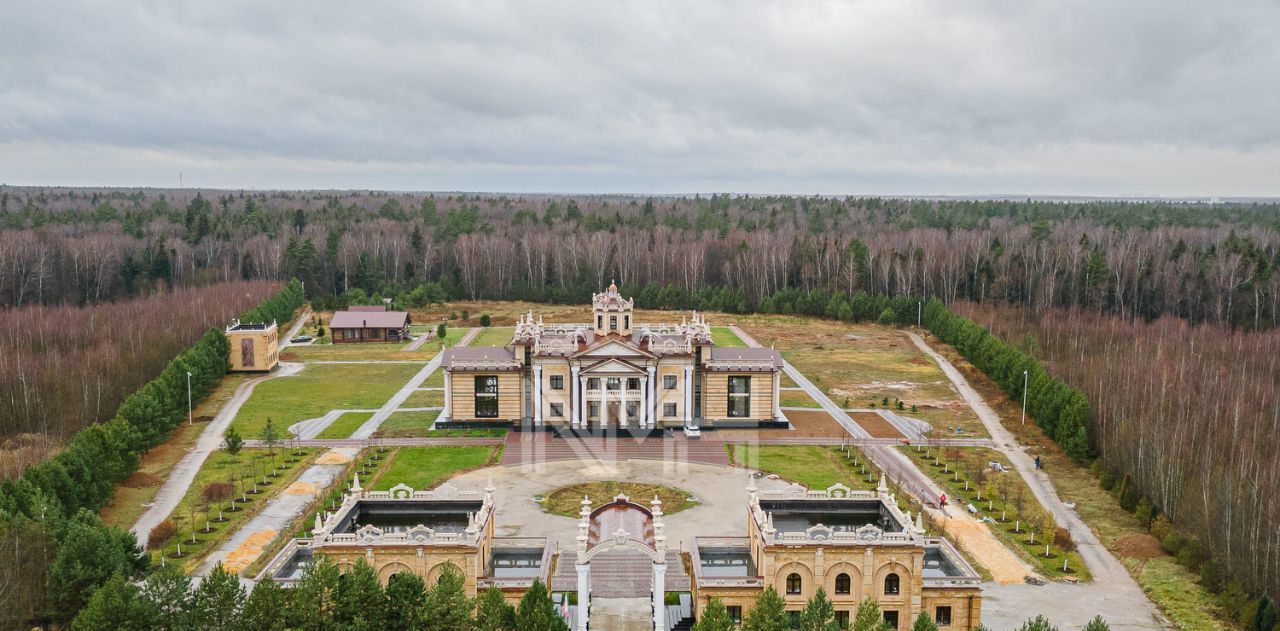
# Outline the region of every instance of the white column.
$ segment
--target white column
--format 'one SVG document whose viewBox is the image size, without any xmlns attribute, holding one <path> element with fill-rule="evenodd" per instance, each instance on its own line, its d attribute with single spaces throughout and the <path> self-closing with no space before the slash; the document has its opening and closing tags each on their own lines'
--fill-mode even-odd
<svg viewBox="0 0 1280 631">
<path fill-rule="evenodd" d="M 647 385 L 648 397 L 647 401 L 649 407 L 648 416 L 650 427 L 656 427 L 656 422 L 658 418 L 657 410 L 658 406 L 656 392 L 657 392 L 656 371 L 656 366 L 647 366 L 648 376 L 648 381 Z"/>
<path fill-rule="evenodd" d="M 773 415 L 775 421 L 781 418 L 780 401 L 780 371 L 775 371 L 773 377 Z"/>
<path fill-rule="evenodd" d="M 650 427 L 649 402 L 649 382 L 647 378 L 643 378 L 641 383 L 640 394 L 641 398 L 639 408 L 639 423 L 641 427 Z"/>
<path fill-rule="evenodd" d="M 693 383 L 692 375 L 693 371 L 693 366 L 684 366 L 684 426 L 690 426 L 692 421 Z"/>
<path fill-rule="evenodd" d="M 601 386 L 600 411 L 600 423 L 601 427 L 607 427 L 609 422 L 608 405 L 608 378 L 602 377 L 600 382 Z"/>
<path fill-rule="evenodd" d="M 577 631 L 587 631 L 590 595 L 589 582 L 590 578 L 589 563 L 580 563 L 576 565 L 577 575 L 577 589 L 578 599 L 577 610 L 578 614 L 577 623 Z"/>
<path fill-rule="evenodd" d="M 543 412 L 542 397 L 541 393 L 542 389 L 542 365 L 535 365 L 533 368 L 533 398 L 534 412 L 533 417 L 535 426 L 539 426 L 543 425 Z"/>
<path fill-rule="evenodd" d="M 665 631 L 665 573 L 666 567 L 665 563 L 653 563 L 653 591 L 652 595 L 653 603 L 653 619 L 655 631 Z"/>
<path fill-rule="evenodd" d="M 451 374 L 447 370 L 444 375 L 444 408 L 440 416 L 445 421 L 451 420 Z"/>
<path fill-rule="evenodd" d="M 629 395 L 626 386 L 626 378 L 620 378 L 619 414 L 619 427 L 625 428 L 629 420 L 627 408 Z"/>
<path fill-rule="evenodd" d="M 579 368 L 576 366 L 572 366 L 569 382 L 570 394 L 570 415 L 571 427 L 578 427 L 580 416 L 580 401 L 582 394 L 578 377 Z"/>
</svg>

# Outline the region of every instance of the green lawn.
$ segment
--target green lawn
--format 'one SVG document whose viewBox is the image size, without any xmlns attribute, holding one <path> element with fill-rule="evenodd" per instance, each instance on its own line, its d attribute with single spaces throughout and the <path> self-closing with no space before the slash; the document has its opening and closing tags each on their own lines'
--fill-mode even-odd
<svg viewBox="0 0 1280 631">
<path fill-rule="evenodd" d="M 489 463 L 496 452 L 492 447 L 459 447 L 406 447 L 398 449 L 390 464 L 376 482 L 372 490 L 387 490 L 402 483 L 421 490 L 429 489 L 460 472 L 480 467 Z"/>
<path fill-rule="evenodd" d="M 503 437 L 507 434 L 508 429 L 504 427 L 497 427 L 495 428 L 459 428 L 437 429 L 426 432 L 426 437 L 431 438 L 494 438 Z"/>
<path fill-rule="evenodd" d="M 514 327 L 489 327 L 487 328 L 482 328 L 479 334 L 470 342 L 469 346 L 505 346 L 510 343 L 514 334 Z"/>
<path fill-rule="evenodd" d="M 806 393 L 802 391 L 781 391 L 779 397 L 781 407 L 799 407 L 820 409 L 821 405 Z"/>
<path fill-rule="evenodd" d="M 318 435 L 317 438 L 328 439 L 336 439 L 347 438 L 374 415 L 373 413 L 365 412 L 349 412 L 341 415 Z"/>
<path fill-rule="evenodd" d="M 274 462 L 279 468 L 277 477 L 267 476 L 272 466 L 272 459 L 265 448 L 243 449 L 235 459 L 222 449 L 210 454 L 178 506 L 169 518 L 179 530 L 179 534 L 165 544 L 164 549 L 165 554 L 174 555 L 180 542 L 183 555 L 182 562 L 188 568 L 193 568 L 197 561 L 237 530 L 251 516 L 259 512 L 266 503 L 285 489 L 312 460 L 318 449 L 299 449 L 300 456 L 293 456 L 293 449 L 276 447 Z M 229 482 L 232 486 L 232 496 L 222 501 L 207 503 L 202 498 L 203 491 L 210 482 Z M 219 522 L 219 508 L 224 521 Z M 192 528 L 195 523 L 194 542 Z"/>
<path fill-rule="evenodd" d="M 433 410 L 424 412 L 393 412 L 381 425 L 374 435 L 376 437 L 421 437 L 426 436 L 429 428 L 441 412 Z"/>
<path fill-rule="evenodd" d="M 713 344 L 718 347 L 744 347 L 747 345 L 728 327 L 712 327 L 711 333 Z"/>
<path fill-rule="evenodd" d="M 257 385 L 251 397 L 241 409 L 232 425 L 246 439 L 259 438 L 268 417 L 281 432 L 285 435 L 287 426 L 302 420 L 319 417 L 333 409 L 366 409 L 379 408 L 422 367 L 412 364 L 324 364 L 308 366 L 298 375 L 267 380 Z"/>
<path fill-rule="evenodd" d="M 804 446 L 733 444 L 731 455 L 736 464 L 776 474 L 789 481 L 796 482 L 811 489 L 825 489 L 839 482 L 853 489 L 874 490 L 878 483 L 879 472 L 855 450 L 851 451 L 857 461 L 847 459 L 839 448 L 808 445 Z"/>
<path fill-rule="evenodd" d="M 437 407 L 442 407 L 444 404 L 444 394 L 443 390 L 414 390 L 400 407 L 404 408 Z"/>
</svg>

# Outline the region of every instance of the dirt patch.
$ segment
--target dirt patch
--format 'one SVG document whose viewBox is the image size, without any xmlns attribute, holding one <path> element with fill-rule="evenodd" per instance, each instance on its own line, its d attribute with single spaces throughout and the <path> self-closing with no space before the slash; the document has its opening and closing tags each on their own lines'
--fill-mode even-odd
<svg viewBox="0 0 1280 631">
<path fill-rule="evenodd" d="M 831 415 L 824 411 L 799 411 L 791 410 L 784 413 L 791 422 L 794 428 L 793 430 L 778 430 L 786 431 L 788 436 L 819 437 L 847 437 L 848 433 Z"/>
<path fill-rule="evenodd" d="M 301 481 L 296 481 L 284 490 L 282 494 L 289 495 L 315 495 L 318 491 L 318 487 L 313 483 Z"/>
<path fill-rule="evenodd" d="M 121 485 L 128 488 L 145 488 L 153 486 L 158 486 L 161 482 L 161 478 L 155 475 L 146 472 L 138 471 L 128 477 Z"/>
<path fill-rule="evenodd" d="M 279 355 L 279 361 L 299 361 L 299 355 L 295 352 L 284 352 Z"/>
<path fill-rule="evenodd" d="M 878 414 L 873 412 L 853 412 L 849 414 L 853 420 L 874 438 L 891 438 L 900 439 L 905 438 L 894 426 Z"/>
<path fill-rule="evenodd" d="M 943 530 L 976 562 L 988 570 L 994 581 L 1004 584 L 1017 584 L 1023 582 L 1023 578 L 1031 572 L 1030 567 L 1017 557 L 1014 553 L 999 542 L 984 523 L 978 522 L 964 514 L 947 514 L 931 509 L 927 509 L 930 520 L 935 524 L 940 524 Z"/>
<path fill-rule="evenodd" d="M 224 569 L 230 573 L 237 574 L 249 565 L 261 555 L 262 551 L 275 537 L 277 532 L 273 530 L 266 530 L 251 534 L 234 550 L 229 553 L 223 562 Z"/>
<path fill-rule="evenodd" d="M 319 456 L 315 461 L 315 464 L 325 465 L 336 464 L 347 464 L 351 459 L 343 454 L 335 450 L 331 450 Z"/>
<path fill-rule="evenodd" d="M 1109 548 L 1118 556 L 1144 560 L 1166 556 L 1157 539 L 1149 534 L 1137 533 L 1118 539 Z"/>
</svg>

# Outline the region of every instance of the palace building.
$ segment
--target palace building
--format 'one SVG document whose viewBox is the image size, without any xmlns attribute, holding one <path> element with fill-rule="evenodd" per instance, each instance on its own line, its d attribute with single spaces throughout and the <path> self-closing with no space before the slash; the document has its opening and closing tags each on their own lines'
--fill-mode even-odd
<svg viewBox="0 0 1280 631">
<path fill-rule="evenodd" d="M 445 408 L 440 418 L 444 424 L 515 423 L 579 429 L 606 428 L 757 427 L 786 422 L 779 410 L 779 380 L 783 362 L 777 350 L 762 348 L 718 348 L 713 344 L 710 324 L 696 312 L 678 324 L 641 324 L 634 319 L 634 301 L 621 297 L 614 283 L 605 292 L 593 295 L 593 321 L 581 324 L 547 324 L 530 312 L 518 320 L 511 343 L 504 347 L 462 347 L 445 350 L 441 361 L 445 372 Z"/>
</svg>

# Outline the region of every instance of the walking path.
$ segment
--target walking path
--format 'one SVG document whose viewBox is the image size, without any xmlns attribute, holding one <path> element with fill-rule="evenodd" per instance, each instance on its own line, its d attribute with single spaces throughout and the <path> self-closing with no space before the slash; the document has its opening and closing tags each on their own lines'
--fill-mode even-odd
<svg viewBox="0 0 1280 631">
<path fill-rule="evenodd" d="M 1059 526 L 1068 529 L 1093 577 L 1092 584 L 1085 586 L 1068 586 L 1073 592 L 1072 598 L 1087 598 L 1115 612 L 1110 615 L 1104 614 L 1113 629 L 1164 629 L 1161 615 L 1121 563 L 1105 548 L 1085 522 L 1062 502 L 1046 473 L 1035 470 L 1033 459 L 1002 424 L 999 417 L 956 368 L 944 357 L 935 351 L 915 332 L 906 332 L 914 344 L 937 363 L 978 416 L 995 441 L 996 448 L 1006 456 L 1045 509 L 1051 513 Z M 1082 626 L 1096 613 L 1062 606 L 1062 601 L 1044 593 L 1044 588 L 1030 588 L 1037 591 L 1029 603 L 1060 604 L 1051 615 L 1056 624 L 1066 626 Z M 1020 600 L 1017 590 L 1005 590 L 992 593 L 998 603 L 1007 600 L 1010 606 L 1025 607 L 1028 603 L 1015 604 Z M 1079 620 L 1069 619 L 1073 611 Z M 1027 609 L 1019 612 L 1025 619 Z"/>
<path fill-rule="evenodd" d="M 304 440 L 313 438 L 322 432 L 342 415 L 348 413 L 370 413 L 377 412 L 377 409 L 333 409 L 318 417 L 305 420 L 288 426 L 288 431 L 299 438 Z"/>
<path fill-rule="evenodd" d="M 571 436 L 558 437 L 546 432 L 508 432 L 500 464 L 507 466 L 532 465 L 545 462 L 571 460 L 590 460 L 615 461 L 634 459 L 656 460 L 671 463 L 688 463 L 693 462 L 723 466 L 730 465 L 724 442 L 705 433 L 699 440 L 689 440 L 680 432 L 664 438 L 632 438 L 624 432 L 615 437 Z"/>
<path fill-rule="evenodd" d="M 185 495 L 207 457 L 221 445 L 225 431 L 258 384 L 269 379 L 295 375 L 303 369 L 302 363 L 281 362 L 277 370 L 272 374 L 247 380 L 238 387 L 232 396 L 201 433 L 194 445 L 169 473 L 164 483 L 157 492 L 152 504 L 140 517 L 131 529 L 141 547 L 145 549 L 150 531 L 173 512 Z"/>
<path fill-rule="evenodd" d="M 354 448 L 337 448 L 324 453 L 300 475 L 298 479 L 278 495 L 270 499 L 262 511 L 250 519 L 233 535 L 206 558 L 194 574 L 200 577 L 207 576 L 218 563 L 222 563 L 227 571 L 237 575 L 261 555 L 262 551 L 299 515 L 304 512 L 317 495 L 325 491 L 344 470 L 346 466 L 359 451 Z M 252 585 L 252 581 L 242 577 L 240 582 L 248 587 Z"/>
<path fill-rule="evenodd" d="M 395 411 L 400 410 L 405 401 L 420 387 L 441 364 L 443 355 L 442 351 L 437 354 L 375 413 L 350 436 L 354 439 L 365 439 L 371 437 L 385 420 Z M 459 341 L 456 346 L 467 346 L 478 334 L 481 328 L 471 328 Z"/>
<path fill-rule="evenodd" d="M 285 336 L 279 339 L 278 350 L 282 351 L 292 345 L 292 338 L 297 337 L 302 328 L 311 316 L 312 310 L 308 305 L 301 314 L 296 318 L 294 323 Z"/>
<path fill-rule="evenodd" d="M 435 338 L 433 334 L 422 334 L 402 350 L 406 352 L 415 351 L 428 341 Z"/>
<path fill-rule="evenodd" d="M 900 445 L 902 441 L 891 441 L 888 446 L 864 441 L 860 449 L 867 457 L 904 491 L 920 500 L 924 511 L 934 523 L 942 526 L 944 531 L 954 539 L 958 545 L 990 572 L 996 582 L 1008 584 L 1021 584 L 1025 576 L 1030 573 L 1030 566 L 1000 542 L 984 523 L 979 522 L 962 509 L 954 507 L 937 507 L 937 500 L 945 492 L 893 445 Z M 784 362 L 784 371 L 805 392 L 854 436 L 854 441 L 870 438 L 869 434 L 821 390 L 788 362 Z M 735 325 L 730 327 L 748 346 L 757 347 L 761 346 L 755 339 Z"/>
</svg>

